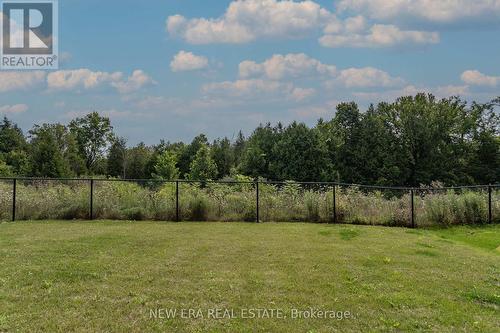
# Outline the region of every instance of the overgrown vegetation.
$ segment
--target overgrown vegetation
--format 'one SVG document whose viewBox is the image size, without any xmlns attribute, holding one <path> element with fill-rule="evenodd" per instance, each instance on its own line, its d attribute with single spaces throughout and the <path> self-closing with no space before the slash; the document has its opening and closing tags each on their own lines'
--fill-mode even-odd
<svg viewBox="0 0 500 333">
<path fill-rule="evenodd" d="M 145 183 L 99 180 L 94 180 L 94 217 L 99 219 L 175 221 L 176 217 L 176 192 L 175 183 Z M 180 219 L 188 221 L 256 221 L 256 189 L 249 177 L 237 176 L 236 180 L 245 181 L 249 183 L 179 183 Z M 303 185 L 293 182 L 281 184 L 261 183 L 259 187 L 260 219 L 265 222 L 333 222 L 333 190 L 332 186 Z M 88 217 L 90 189 L 88 181 L 17 181 L 17 218 L 22 220 L 33 219 L 84 219 Z M 388 192 L 374 191 L 366 192 L 354 187 L 346 188 L 336 187 L 337 222 L 342 223 L 396 226 L 410 226 L 410 195 L 406 192 Z M 488 199 L 486 191 L 445 191 L 437 189 L 433 191 L 423 190 L 415 194 L 415 213 L 417 226 L 442 226 L 483 224 L 488 222 Z M 10 219 L 12 200 L 12 183 L 3 180 L 0 184 L 0 217 L 5 220 Z M 500 222 L 500 191 L 493 191 L 493 211 L 494 222 Z"/>
<path fill-rule="evenodd" d="M 125 140 L 116 136 L 109 119 L 95 112 L 72 121 L 66 126 L 62 124 L 43 124 L 34 126 L 25 137 L 20 128 L 5 118 L 0 126 L 0 176 L 79 177 L 87 176 L 112 178 L 170 180 L 177 179 L 206 180 L 272 180 L 287 181 L 285 185 L 266 183 L 260 187 L 260 216 L 263 221 L 287 221 L 330 222 L 333 218 L 332 187 L 302 187 L 292 181 L 337 181 L 388 186 L 401 185 L 416 187 L 438 184 L 449 185 L 500 183 L 500 116 L 494 111 L 500 104 L 500 98 L 486 104 L 468 103 L 457 98 L 438 100 L 431 95 L 420 94 L 414 97 L 401 97 L 391 104 L 381 103 L 362 113 L 354 102 L 338 104 L 335 116 L 329 121 L 320 119 L 314 128 L 295 122 L 287 126 L 261 125 L 246 139 L 241 132 L 233 143 L 227 138 L 217 139 L 211 144 L 203 133 L 189 144 L 164 142 L 150 147 L 142 143 L 128 148 Z M 94 213 L 95 218 L 143 220 L 175 220 L 175 187 L 171 184 L 102 182 L 96 182 Z M 180 191 L 180 211 L 182 220 L 233 221 L 251 221 L 256 219 L 255 189 L 252 184 L 228 185 L 208 183 L 192 184 L 182 183 Z M 18 219 L 80 219 L 89 216 L 89 189 L 87 183 L 78 181 L 53 182 L 47 181 L 19 183 L 18 192 Z M 410 224 L 409 198 L 407 193 L 363 191 L 357 188 L 345 188 L 337 194 L 337 222 L 403 226 Z M 481 224 L 487 220 L 487 201 L 485 192 L 470 191 L 458 192 L 437 190 L 417 192 L 415 204 L 417 224 L 447 226 L 461 224 Z M 8 219 L 11 211 L 10 185 L 4 180 L 0 194 L 1 218 Z M 494 218 L 499 219 L 499 200 L 494 200 Z"/>
<path fill-rule="evenodd" d="M 500 98 L 485 104 L 471 103 L 455 98 L 437 100 L 434 96 L 421 94 L 414 97 L 402 97 L 391 103 L 381 103 L 362 113 L 355 103 L 340 103 L 332 120 L 320 119 L 314 127 L 294 122 L 287 126 L 266 124 L 260 126 L 247 138 L 241 133 L 233 140 L 222 138 L 210 142 L 202 133 L 189 144 L 164 142 L 151 146 L 142 143 L 128 148 L 126 141 L 115 134 L 109 119 L 94 113 L 71 121 L 68 126 L 61 124 L 43 124 L 34 126 L 25 137 L 20 128 L 6 118 L 0 125 L 0 175 L 12 176 L 70 177 L 88 175 L 135 179 L 181 179 L 213 180 L 240 174 L 272 180 L 317 181 L 334 181 L 391 186 L 399 185 L 412 186 L 429 185 L 436 180 L 446 185 L 488 184 L 500 182 L 500 116 L 494 111 L 500 104 Z M 311 201 L 308 214 L 315 219 L 321 219 L 321 208 Z"/>
</svg>

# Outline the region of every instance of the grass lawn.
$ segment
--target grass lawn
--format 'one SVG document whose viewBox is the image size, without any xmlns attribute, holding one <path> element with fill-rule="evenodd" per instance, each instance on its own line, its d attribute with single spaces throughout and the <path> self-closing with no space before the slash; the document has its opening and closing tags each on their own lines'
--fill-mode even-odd
<svg viewBox="0 0 500 333">
<path fill-rule="evenodd" d="M 394 228 L 306 224 L 197 223 L 116 222 L 108 221 L 85 222 L 47 222 L 0 223 L 0 332 L 146 332 L 150 331 L 167 332 L 406 332 L 500 332 L 500 226 L 480 228 L 458 228 L 446 230 L 411 230 Z M 341 320 L 328 318 L 292 318 L 292 312 L 309 309 L 348 312 L 352 314 Z M 232 309 L 234 318 L 207 318 L 212 309 Z M 151 311 L 165 317 L 165 309 L 178 309 L 174 319 L 152 318 Z M 197 318 L 181 319 L 181 309 L 195 309 Z M 267 314 L 281 317 L 249 319 L 250 313 L 266 317 L 266 311 L 246 309 L 268 309 Z M 218 312 L 217 317 L 224 317 L 230 313 Z"/>
</svg>

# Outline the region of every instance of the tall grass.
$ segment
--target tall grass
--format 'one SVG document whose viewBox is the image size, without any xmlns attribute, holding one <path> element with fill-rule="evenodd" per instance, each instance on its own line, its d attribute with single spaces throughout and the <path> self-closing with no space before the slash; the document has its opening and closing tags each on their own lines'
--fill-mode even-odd
<svg viewBox="0 0 500 333">
<path fill-rule="evenodd" d="M 411 210 L 410 212 L 410 201 L 409 194 L 398 192 L 399 196 L 391 195 L 385 197 L 383 192 L 379 191 L 370 192 L 366 193 L 355 187 L 352 187 L 341 190 L 338 197 L 338 220 L 343 223 L 378 225 L 401 226 L 408 226 L 410 223 Z"/>
<path fill-rule="evenodd" d="M 438 192 L 430 193 L 418 198 L 418 204 L 417 215 L 422 217 L 419 218 L 419 225 L 435 225 L 448 226 L 462 224 L 482 224 L 488 222 L 488 197 L 486 191 L 467 191 L 460 193 L 451 190 L 444 192 Z"/>
<path fill-rule="evenodd" d="M 100 219 L 137 220 L 157 220 L 172 221 L 176 219 L 176 183 L 155 184 L 151 183 L 96 181 L 94 188 L 94 217 Z M 203 184 L 179 183 L 179 197 L 180 219 L 187 221 L 254 221 L 256 217 L 256 190 L 254 184 L 231 184 L 213 183 Z M 292 182 L 281 184 L 262 183 L 259 187 L 259 197 L 260 219 L 265 222 L 292 222 L 296 221 L 324 223 L 333 221 L 333 190 L 331 186 L 302 185 Z M 33 219 L 37 220 L 50 219 L 88 219 L 90 190 L 89 181 L 19 181 L 17 188 L 17 218 L 21 220 Z M 343 188 L 337 187 L 336 192 L 337 222 L 343 223 L 399 226 L 409 226 L 411 213 L 410 208 L 410 195 L 405 192 L 364 191 L 356 187 Z M 439 190 L 429 191 L 416 191 L 415 200 L 415 211 L 416 221 L 419 226 L 446 226 L 464 224 L 481 224 L 487 222 L 488 212 L 487 191 L 464 191 L 460 192 Z M 2 181 L 0 185 L 0 220 L 7 220 L 11 218 L 12 201 L 12 182 Z M 500 191 L 493 191 L 493 210 L 494 222 L 500 222 Z"/>
<path fill-rule="evenodd" d="M 2 180 L 0 180 L 0 221 L 10 220 L 11 219 L 12 197 L 12 181 Z"/>
</svg>

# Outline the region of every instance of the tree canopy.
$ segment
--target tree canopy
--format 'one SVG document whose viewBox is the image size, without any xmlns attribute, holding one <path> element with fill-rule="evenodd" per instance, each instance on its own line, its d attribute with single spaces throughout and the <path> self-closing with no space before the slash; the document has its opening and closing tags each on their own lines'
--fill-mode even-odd
<svg viewBox="0 0 500 333">
<path fill-rule="evenodd" d="M 78 118 L 65 125 L 56 123 L 35 125 L 26 136 L 18 126 L 5 117 L 0 124 L 0 175 L 55 177 L 95 175 L 123 178 L 142 178 L 210 180 L 243 176 L 276 180 L 315 181 L 336 181 L 393 186 L 411 186 L 428 185 L 437 181 L 447 185 L 461 185 L 498 183 L 500 179 L 500 97 L 488 103 L 467 102 L 455 97 L 440 100 L 431 95 L 419 94 L 399 98 L 394 102 L 369 106 L 363 113 L 355 102 L 338 104 L 331 120 L 321 119 L 312 127 L 296 122 L 285 125 L 261 124 L 246 138 L 240 130 L 234 141 L 227 138 L 217 138 L 211 144 L 204 134 L 197 135 L 188 145 L 182 142 L 163 142 L 150 146 L 142 143 L 129 147 L 125 139 L 116 137 L 109 119 L 94 112 L 82 118 Z"/>
</svg>

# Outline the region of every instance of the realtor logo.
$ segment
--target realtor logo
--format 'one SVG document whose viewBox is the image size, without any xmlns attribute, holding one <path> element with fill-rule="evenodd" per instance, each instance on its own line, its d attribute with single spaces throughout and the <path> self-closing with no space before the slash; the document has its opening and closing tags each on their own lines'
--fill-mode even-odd
<svg viewBox="0 0 500 333">
<path fill-rule="evenodd" d="M 1 68 L 10 70 L 17 69 L 57 69 L 58 65 L 58 49 L 57 45 L 58 37 L 57 2 L 50 0 L 43 0 L 39 1 L 4 1 L 2 4 L 2 23 Z"/>
</svg>

